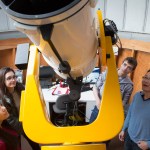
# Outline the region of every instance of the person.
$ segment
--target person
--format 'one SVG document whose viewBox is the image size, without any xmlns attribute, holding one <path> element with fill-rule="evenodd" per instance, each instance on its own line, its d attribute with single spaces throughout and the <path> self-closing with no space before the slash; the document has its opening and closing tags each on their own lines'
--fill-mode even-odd
<svg viewBox="0 0 150 150">
<path fill-rule="evenodd" d="M 15 72 L 12 68 L 6 67 L 0 69 L 0 104 L 4 106 L 7 110 L 9 114 L 9 116 L 3 120 L 1 122 L 1 130 L 0 139 L 5 141 L 7 146 L 14 142 L 17 146 L 12 150 L 16 150 L 20 149 L 18 148 L 20 144 L 21 141 L 20 138 L 22 134 L 28 142 L 32 148 L 34 150 L 40 150 L 40 148 L 39 144 L 32 141 L 27 137 L 23 130 L 23 128 L 21 122 L 19 122 L 19 113 L 20 105 L 21 91 L 24 90 L 24 85 L 18 82 L 16 77 Z M 7 133 L 8 134 L 7 139 L 8 141 L 5 140 L 5 133 Z M 12 140 L 15 139 L 15 142 Z M 9 137 L 10 135 L 10 139 Z"/>
<path fill-rule="evenodd" d="M 7 119 L 9 116 L 9 114 L 6 108 L 7 107 L 2 106 L 2 104 L 0 104 L 0 150 L 13 150 L 11 149 L 15 150 L 18 149 L 16 150 L 20 150 L 20 146 L 18 140 L 19 140 L 17 135 L 16 132 L 15 132 L 11 130 L 5 129 L 7 128 L 2 128 L 1 123 L 2 125 L 3 120 Z"/>
<path fill-rule="evenodd" d="M 119 135 L 119 137 L 120 141 L 124 141 L 124 149 L 127 150 L 150 150 L 150 70 L 148 70 L 146 74 L 142 77 L 142 91 L 137 92 L 134 96 L 130 106 L 129 109 L 127 116 L 125 120 L 123 128 Z"/>
<path fill-rule="evenodd" d="M 122 98 L 125 114 L 126 115 L 128 107 L 128 101 L 133 90 L 133 83 L 129 77 L 128 78 L 128 74 L 133 72 L 135 69 L 137 65 L 137 62 L 135 58 L 131 57 L 128 57 L 124 59 L 122 64 L 120 68 L 116 71 L 118 71 L 118 75 L 120 87 L 121 92 L 122 96 Z M 103 72 L 102 72 L 99 77 L 97 82 L 96 83 L 93 87 L 93 90 L 94 96 L 96 100 L 96 104 L 93 110 L 92 111 L 90 118 L 89 123 L 92 123 L 96 119 L 99 112 L 100 102 L 101 104 L 101 99 L 103 91 L 105 81 L 107 72 L 107 70 Z"/>
</svg>

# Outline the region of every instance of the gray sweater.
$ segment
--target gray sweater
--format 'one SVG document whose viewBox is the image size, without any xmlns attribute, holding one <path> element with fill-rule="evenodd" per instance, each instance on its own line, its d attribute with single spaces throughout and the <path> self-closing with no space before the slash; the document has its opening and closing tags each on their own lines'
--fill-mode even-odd
<svg viewBox="0 0 150 150">
<path fill-rule="evenodd" d="M 150 99 L 144 100 L 142 95 L 144 94 L 141 92 L 137 92 L 134 97 L 132 102 L 129 108 L 129 110 L 122 130 L 125 131 L 127 128 L 128 130 L 128 132 L 131 139 L 133 141 L 136 143 L 140 140 L 147 141 L 149 147 L 150 149 Z"/>
<path fill-rule="evenodd" d="M 133 90 L 133 83 L 129 77 L 127 76 L 125 77 L 119 77 L 120 91 L 122 96 L 122 100 L 124 108 L 125 113 L 125 115 L 128 109 L 128 104 L 129 106 L 128 102 L 130 97 Z M 105 71 L 106 72 L 102 72 L 100 75 L 96 84 L 97 90 L 98 88 L 98 92 L 100 99 L 101 99 L 105 83 L 106 77 L 107 72 Z M 113 89 L 113 84 L 112 87 Z"/>
</svg>

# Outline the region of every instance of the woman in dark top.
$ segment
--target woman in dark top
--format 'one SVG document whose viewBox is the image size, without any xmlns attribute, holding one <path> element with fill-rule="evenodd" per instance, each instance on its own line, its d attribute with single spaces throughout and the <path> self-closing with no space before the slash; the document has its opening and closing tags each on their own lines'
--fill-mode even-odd
<svg viewBox="0 0 150 150">
<path fill-rule="evenodd" d="M 18 82 L 17 83 L 16 76 L 14 70 L 8 67 L 6 67 L 0 69 L 0 104 L 6 107 L 7 110 L 9 114 L 9 117 L 2 121 L 1 124 L 0 135 L 0 139 L 4 141 L 5 142 L 7 147 L 13 142 L 14 144 L 14 148 L 13 150 L 18 150 L 20 146 L 20 135 L 22 135 L 26 138 L 33 150 L 40 150 L 40 145 L 30 140 L 25 134 L 23 130 L 21 122 L 19 122 L 19 113 L 20 105 L 21 91 L 24 90 L 24 85 Z M 8 134 L 7 138 L 4 136 L 7 134 L 8 132 Z M 13 135 L 13 139 L 12 137 Z M 12 147 L 11 149 L 12 150 Z"/>
<path fill-rule="evenodd" d="M 0 106 L 0 150 L 7 150 L 5 149 L 10 150 L 14 149 L 13 150 L 17 149 L 19 150 L 20 148 L 19 141 L 18 136 L 16 132 L 13 132 L 13 130 L 7 130 L 6 128 L 2 128 L 1 123 L 2 125 L 3 120 L 7 119 L 9 116 L 9 114 L 6 108 L 7 107 L 5 107 L 1 105 Z"/>
</svg>

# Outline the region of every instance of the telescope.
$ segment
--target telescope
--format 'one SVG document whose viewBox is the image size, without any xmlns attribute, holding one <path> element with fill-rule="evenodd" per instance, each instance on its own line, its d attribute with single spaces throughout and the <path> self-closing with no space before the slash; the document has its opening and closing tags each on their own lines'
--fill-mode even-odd
<svg viewBox="0 0 150 150">
<path fill-rule="evenodd" d="M 37 47 L 39 49 L 47 63 L 52 67 L 59 76 L 66 79 L 69 73 L 73 79 L 74 78 L 81 76 L 85 77 L 92 71 L 95 66 L 96 60 L 96 54 L 98 46 L 98 42 L 96 32 L 95 24 L 94 9 L 92 9 L 96 4 L 95 0 L 50 0 L 14 0 L 4 0 L 0 2 L 1 6 L 12 19 L 16 21 L 15 25 L 18 30 L 26 34 Z"/>
<path fill-rule="evenodd" d="M 105 26 L 102 18 L 102 14 L 100 10 L 95 15 L 95 10 L 98 0 L 0 0 L 0 6 L 8 16 L 14 20 L 14 24 L 17 30 L 26 34 L 36 47 L 33 46 L 30 50 L 30 54 L 27 72 L 26 83 L 26 89 L 22 93 L 21 101 L 20 120 L 23 124 L 23 128 L 28 137 L 34 141 L 42 144 L 46 144 L 53 143 L 51 144 L 63 143 L 62 145 L 44 146 L 41 150 L 49 150 L 53 149 L 62 150 L 69 150 L 73 149 L 80 150 L 89 150 L 93 149 L 97 150 L 105 150 L 106 148 L 104 143 L 98 144 L 86 144 L 86 142 L 99 142 L 108 140 L 117 135 L 121 128 L 124 120 L 123 115 L 123 110 L 117 73 L 114 55 L 112 49 L 112 42 L 115 43 L 114 36 L 116 29 L 108 28 Z M 102 104 L 100 112 L 96 120 L 91 124 L 83 126 L 73 126 L 57 127 L 51 124 L 46 113 L 43 97 L 39 84 L 38 74 L 39 54 L 36 48 L 40 51 L 46 61 L 60 77 L 67 80 L 70 90 L 70 94 L 61 96 L 56 100 L 63 101 L 78 101 L 80 97 L 82 83 L 82 79 L 88 75 L 95 67 L 97 57 L 96 56 L 98 49 L 101 49 L 102 53 L 102 63 L 107 65 L 108 70 L 102 100 Z M 112 29 L 110 33 L 108 32 Z"/>
</svg>

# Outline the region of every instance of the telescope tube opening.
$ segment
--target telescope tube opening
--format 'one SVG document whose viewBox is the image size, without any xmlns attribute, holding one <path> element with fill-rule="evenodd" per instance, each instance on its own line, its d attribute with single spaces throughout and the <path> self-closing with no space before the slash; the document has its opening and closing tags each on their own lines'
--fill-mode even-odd
<svg viewBox="0 0 150 150">
<path fill-rule="evenodd" d="M 28 16 L 36 15 L 49 14 L 48 16 L 50 16 L 50 12 L 51 14 L 52 12 L 54 16 L 55 15 L 61 13 L 71 8 L 75 5 L 81 1 L 79 0 L 1 0 L 0 4 L 1 3 L 2 3 L 1 6 L 2 8 L 7 7 L 6 11 L 9 13 L 9 10 L 11 15 L 15 16 L 18 14 L 13 14 L 13 12 L 20 14 L 20 17 L 23 18 L 24 18 L 23 15 L 30 15 Z"/>
</svg>

